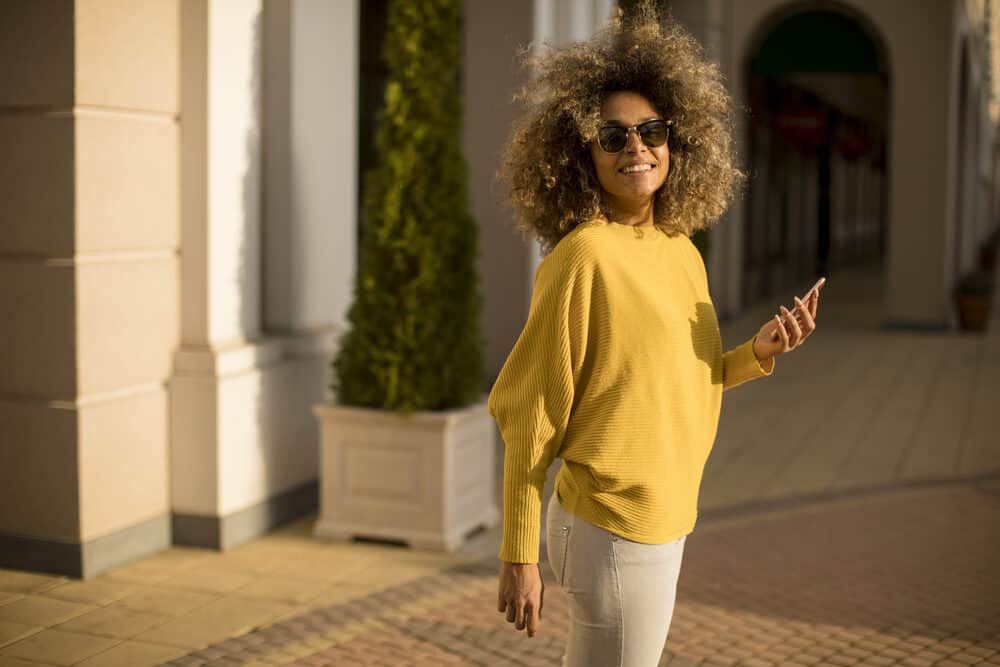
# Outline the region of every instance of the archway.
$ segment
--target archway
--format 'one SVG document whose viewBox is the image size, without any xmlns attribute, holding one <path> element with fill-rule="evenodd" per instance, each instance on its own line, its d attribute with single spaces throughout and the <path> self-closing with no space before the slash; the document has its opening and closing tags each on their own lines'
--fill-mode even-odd
<svg viewBox="0 0 1000 667">
<path fill-rule="evenodd" d="M 752 303 L 819 274 L 827 275 L 849 265 L 881 264 L 885 248 L 887 161 L 888 66 L 884 47 L 863 19 L 836 5 L 794 4 L 764 23 L 746 61 L 747 98 L 750 109 L 748 146 L 750 173 L 744 238 L 743 303 Z"/>
</svg>

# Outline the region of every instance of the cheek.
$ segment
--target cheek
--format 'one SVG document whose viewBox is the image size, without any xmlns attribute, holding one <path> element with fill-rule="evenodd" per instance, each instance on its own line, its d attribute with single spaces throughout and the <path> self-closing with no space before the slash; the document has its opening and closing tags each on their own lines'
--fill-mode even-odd
<svg viewBox="0 0 1000 667">
<path fill-rule="evenodd" d="M 602 152 L 601 154 L 592 151 L 591 157 L 599 181 L 606 189 L 607 183 L 611 182 L 614 175 L 614 156 Z"/>
<path fill-rule="evenodd" d="M 665 182 L 670 169 L 670 157 L 669 151 L 664 151 L 663 153 L 657 156 L 659 164 L 662 168 L 659 177 L 658 187 L 663 185 Z"/>
</svg>

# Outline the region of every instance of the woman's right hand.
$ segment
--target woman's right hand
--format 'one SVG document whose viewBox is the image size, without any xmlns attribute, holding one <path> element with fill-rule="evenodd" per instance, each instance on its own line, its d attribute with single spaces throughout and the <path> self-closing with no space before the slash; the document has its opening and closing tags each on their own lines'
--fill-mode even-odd
<svg viewBox="0 0 1000 667">
<path fill-rule="evenodd" d="M 506 612 L 506 620 L 515 624 L 517 630 L 527 629 L 528 638 L 533 637 L 539 628 L 543 603 L 544 587 L 538 563 L 512 563 L 501 560 L 498 594 L 498 612 Z"/>
</svg>

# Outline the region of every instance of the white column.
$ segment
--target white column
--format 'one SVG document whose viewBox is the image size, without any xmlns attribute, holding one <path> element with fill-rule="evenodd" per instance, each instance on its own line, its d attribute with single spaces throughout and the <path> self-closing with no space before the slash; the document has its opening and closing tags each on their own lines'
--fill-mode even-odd
<svg viewBox="0 0 1000 667">
<path fill-rule="evenodd" d="M 199 543 L 208 527 L 217 532 L 214 541 L 226 546 L 250 537 L 247 518 L 236 522 L 244 532 L 236 537 L 224 522 L 242 512 L 274 513 L 267 504 L 308 490 L 317 477 L 317 434 L 309 406 L 325 399 L 332 343 L 348 305 L 354 269 L 356 210 L 355 160 L 357 19 L 357 2 L 300 2 L 249 0 L 185 0 L 182 6 L 182 344 L 175 357 L 175 374 L 171 384 L 171 486 L 176 540 Z M 269 528 L 262 518 L 255 524 L 260 531 Z"/>
<path fill-rule="evenodd" d="M 174 513 L 217 516 L 224 511 L 221 499 L 221 449 L 229 431 L 220 409 L 229 378 L 240 377 L 250 366 L 260 334 L 259 288 L 260 284 L 260 39 L 261 1 L 236 2 L 185 0 L 182 5 L 182 59 L 181 198 L 182 202 L 181 345 L 175 357 L 175 375 L 171 383 L 171 493 Z"/>
<path fill-rule="evenodd" d="M 265 168 L 264 325 L 268 332 L 309 330 L 343 324 L 351 301 L 356 262 L 357 197 L 358 59 L 359 6 L 357 0 L 330 2 L 326 0 L 268 1 L 265 63 Z"/>
</svg>

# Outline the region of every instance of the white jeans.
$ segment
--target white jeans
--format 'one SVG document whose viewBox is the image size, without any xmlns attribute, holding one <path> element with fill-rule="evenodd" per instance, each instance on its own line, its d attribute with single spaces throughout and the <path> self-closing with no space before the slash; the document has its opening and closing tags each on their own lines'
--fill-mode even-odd
<svg viewBox="0 0 1000 667">
<path fill-rule="evenodd" d="M 566 651 L 563 657 L 563 667 L 653 667 L 657 665 L 664 648 L 673 612 L 678 578 L 686 536 L 665 544 L 647 544 L 631 541 L 592 524 L 563 510 L 554 492 L 548 504 L 546 523 L 548 559 L 557 581 L 567 594 L 570 620 Z"/>
</svg>

